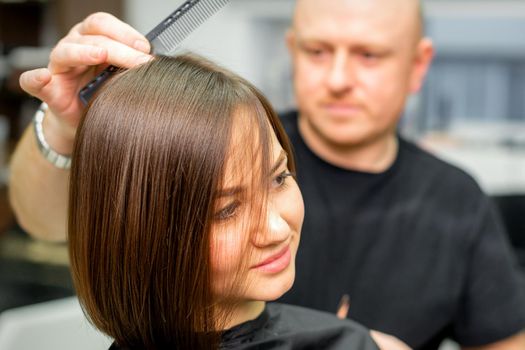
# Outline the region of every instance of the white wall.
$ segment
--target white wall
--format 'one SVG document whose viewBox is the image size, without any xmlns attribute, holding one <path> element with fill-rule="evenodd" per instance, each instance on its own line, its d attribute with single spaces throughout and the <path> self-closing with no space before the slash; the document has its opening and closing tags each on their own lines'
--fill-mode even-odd
<svg viewBox="0 0 525 350">
<path fill-rule="evenodd" d="M 187 39 L 181 45 L 183 49 L 187 49 L 203 55 L 221 64 L 243 76 L 257 85 L 262 81 L 263 72 L 253 63 L 261 60 L 261 48 L 257 46 L 259 40 L 263 40 L 261 34 L 254 30 L 254 21 L 263 16 L 288 18 L 291 12 L 293 1 L 285 0 L 232 0 L 229 4 L 201 26 Z M 125 13 L 126 21 L 143 33 L 146 33 L 184 2 L 180 0 L 162 0 L 126 0 Z M 281 43 L 284 47 L 284 37 Z"/>
</svg>

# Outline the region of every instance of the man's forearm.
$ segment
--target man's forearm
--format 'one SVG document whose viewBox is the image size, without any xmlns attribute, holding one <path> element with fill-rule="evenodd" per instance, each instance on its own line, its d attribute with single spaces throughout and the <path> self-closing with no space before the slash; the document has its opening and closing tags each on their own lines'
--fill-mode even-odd
<svg viewBox="0 0 525 350">
<path fill-rule="evenodd" d="M 51 240 L 65 240 L 66 236 L 68 189 L 68 183 L 69 171 L 57 168 L 50 163 L 42 156 L 37 148 L 33 127 L 28 127 L 18 145 L 12 158 L 10 166 L 9 195 L 11 205 L 21 227 L 34 237 Z"/>
<path fill-rule="evenodd" d="M 474 347 L 463 347 L 462 350 L 521 350 L 525 349 L 525 332 L 522 332 L 515 335 L 495 343 L 489 344 L 484 346 Z"/>
<path fill-rule="evenodd" d="M 152 59 L 149 42 L 142 34 L 110 14 L 99 12 L 89 16 L 72 28 L 66 36 L 59 41 L 50 54 L 50 60 L 47 66 L 25 72 L 20 76 L 20 86 L 27 93 L 46 103 L 48 109 L 42 121 L 43 139 L 52 151 L 64 156 L 71 154 L 75 135 L 84 107 L 78 97 L 79 90 L 94 77 L 98 66 L 113 65 L 124 68 L 130 68 L 148 61 Z M 66 236 L 66 227 L 69 171 L 64 170 L 56 167 L 40 154 L 31 126 L 25 133 L 16 150 L 11 162 L 10 201 L 21 226 L 35 237 L 57 240 L 64 240 Z M 65 162 L 58 162 L 57 166 L 64 166 Z M 51 161 L 64 158 L 50 157 Z"/>
</svg>

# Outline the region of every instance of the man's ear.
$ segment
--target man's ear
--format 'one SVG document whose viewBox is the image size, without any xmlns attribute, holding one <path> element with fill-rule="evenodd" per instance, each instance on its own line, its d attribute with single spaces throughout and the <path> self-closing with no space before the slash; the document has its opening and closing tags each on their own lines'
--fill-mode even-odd
<svg viewBox="0 0 525 350">
<path fill-rule="evenodd" d="M 286 45 L 288 49 L 290 56 L 293 58 L 295 50 L 294 51 L 295 46 L 296 42 L 295 44 L 296 39 L 295 34 L 292 28 L 288 28 L 285 34 L 285 37 Z"/>
<path fill-rule="evenodd" d="M 416 51 L 415 55 L 411 75 L 410 86 L 410 90 L 413 94 L 417 92 L 421 89 L 426 75 L 431 64 L 432 60 L 434 56 L 434 49 L 432 41 L 428 38 L 422 38 L 419 42 Z"/>
</svg>

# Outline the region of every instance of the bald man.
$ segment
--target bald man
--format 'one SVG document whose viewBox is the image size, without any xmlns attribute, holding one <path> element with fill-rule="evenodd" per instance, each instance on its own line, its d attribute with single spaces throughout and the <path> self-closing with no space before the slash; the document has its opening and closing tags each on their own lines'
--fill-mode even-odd
<svg viewBox="0 0 525 350">
<path fill-rule="evenodd" d="M 432 42 L 422 36 L 419 2 L 415 0 L 299 0 L 287 39 L 292 58 L 298 110 L 282 117 L 295 148 L 298 165 L 298 179 L 304 195 L 306 215 L 298 263 L 297 283 L 284 300 L 334 312 L 343 295 L 350 295 L 349 316 L 372 328 L 395 335 L 416 349 L 435 349 L 444 337 L 452 337 L 464 346 L 491 349 L 524 349 L 525 305 L 521 280 L 493 207 L 472 179 L 459 170 L 436 159 L 398 136 L 396 130 L 407 96 L 420 88 L 433 54 Z M 76 26 L 52 51 L 49 67 L 25 73 L 21 78 L 21 85 L 26 91 L 47 103 L 49 107 L 43 122 L 44 135 L 51 148 L 64 155 L 69 155 L 82 107 L 77 97 L 78 90 L 93 77 L 95 65 L 109 63 L 129 68 L 148 59 L 149 45 L 145 38 L 128 26 L 106 14 L 94 14 Z M 45 159 L 38 149 L 32 127 L 28 128 L 15 153 L 11 165 L 10 196 L 21 226 L 37 237 L 60 240 L 65 238 L 68 170 Z"/>
<path fill-rule="evenodd" d="M 334 312 L 343 295 L 348 295 L 351 301 L 349 316 L 372 328 L 395 335 L 416 349 L 436 349 L 444 338 L 451 337 L 464 346 L 492 349 L 525 349 L 525 306 L 523 281 L 491 203 L 472 179 L 461 171 L 433 157 L 399 136 L 396 129 L 408 96 L 419 90 L 432 59 L 433 49 L 431 41 L 423 36 L 420 3 L 414 0 L 298 0 L 287 41 L 293 64 L 293 78 L 298 110 L 283 116 L 282 120 L 296 152 L 298 180 L 304 198 L 306 211 L 301 244 L 297 258 L 298 269 L 295 285 L 282 301 Z"/>
</svg>

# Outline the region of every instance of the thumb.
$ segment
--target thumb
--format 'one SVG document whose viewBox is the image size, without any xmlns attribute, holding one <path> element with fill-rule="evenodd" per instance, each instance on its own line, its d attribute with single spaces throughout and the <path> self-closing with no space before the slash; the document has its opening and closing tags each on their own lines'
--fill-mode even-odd
<svg viewBox="0 0 525 350">
<path fill-rule="evenodd" d="M 344 294 L 341 299 L 336 315 L 339 319 L 344 319 L 347 317 L 349 310 L 350 304 L 350 300 L 349 295 L 345 294 Z"/>
<path fill-rule="evenodd" d="M 51 80 L 51 74 L 47 68 L 40 68 L 38 69 L 32 70 L 22 73 L 19 79 L 19 82 L 22 89 L 31 95 L 40 99 L 44 101 L 43 90 L 46 86 Z"/>
<path fill-rule="evenodd" d="M 391 335 L 380 332 L 375 330 L 371 330 L 370 333 L 371 336 L 381 350 L 412 350 L 409 346 L 399 339 Z"/>
</svg>

